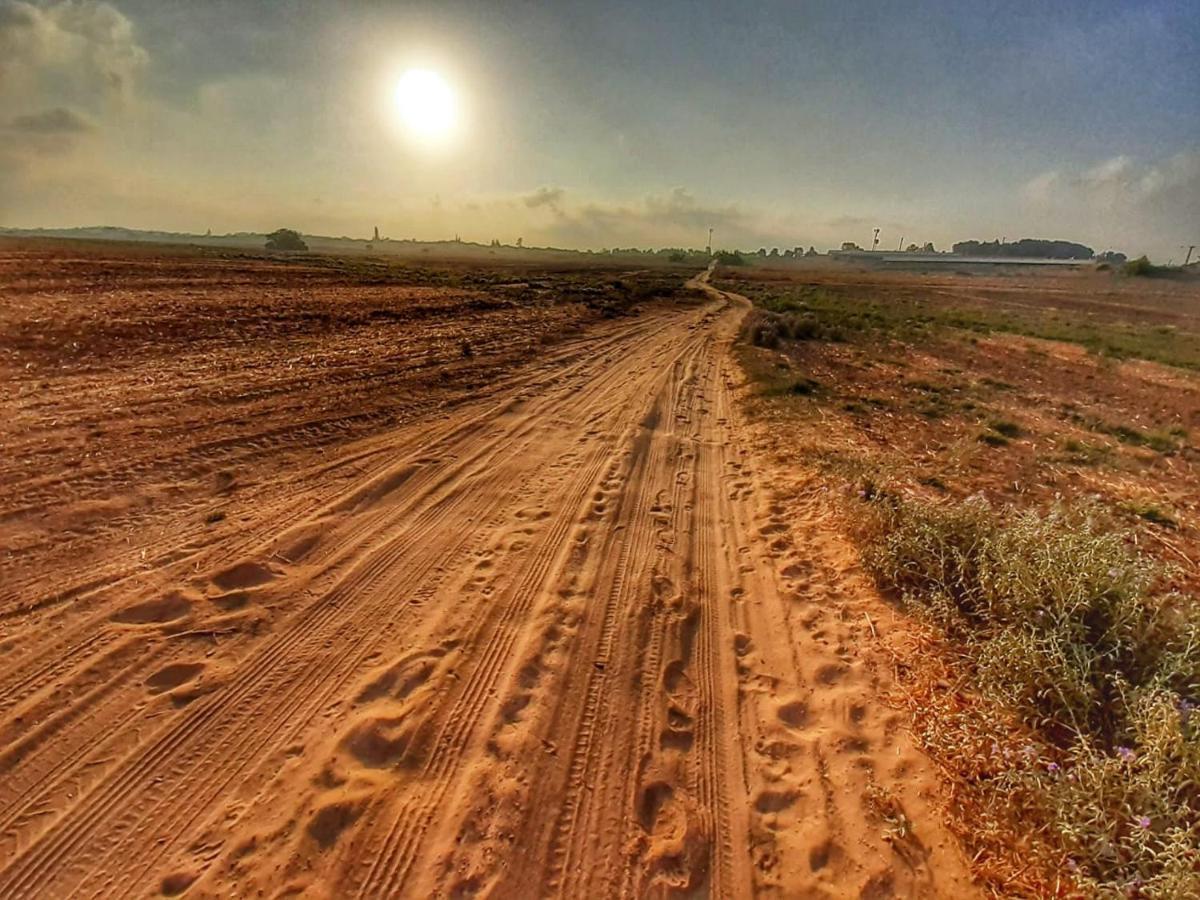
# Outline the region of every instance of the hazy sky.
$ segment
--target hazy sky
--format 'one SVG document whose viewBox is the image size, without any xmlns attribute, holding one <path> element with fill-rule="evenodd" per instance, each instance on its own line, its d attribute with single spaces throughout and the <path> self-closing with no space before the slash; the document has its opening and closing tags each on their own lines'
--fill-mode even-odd
<svg viewBox="0 0 1200 900">
<path fill-rule="evenodd" d="M 1166 259 L 1200 238 L 1200 8 L 1195 0 L 1007 2 L 969 0 L 757 3 L 646 2 L 337 2 L 0 0 L 0 225 L 29 226 L 108 224 L 217 233 L 291 226 L 308 233 L 367 236 L 375 225 L 392 237 L 491 239 L 577 247 L 703 245 L 710 224 L 718 245 L 749 247 L 869 243 L 872 225 L 882 227 L 882 244 L 1024 236 L 1071 239 Z M 401 129 L 391 98 L 395 82 L 410 66 L 436 70 L 459 97 L 461 130 L 442 147 L 421 146 Z"/>
</svg>

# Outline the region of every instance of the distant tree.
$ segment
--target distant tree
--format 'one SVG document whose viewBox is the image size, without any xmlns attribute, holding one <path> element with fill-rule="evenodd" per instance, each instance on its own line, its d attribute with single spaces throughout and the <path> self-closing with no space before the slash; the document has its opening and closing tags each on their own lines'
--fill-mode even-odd
<svg viewBox="0 0 1200 900">
<path fill-rule="evenodd" d="M 283 251 L 307 251 L 308 247 L 298 232 L 290 229 L 282 228 L 268 235 L 265 246 L 266 250 Z"/>
<path fill-rule="evenodd" d="M 760 248 L 757 252 L 758 257 L 767 257 L 767 252 L 766 248 Z"/>
<path fill-rule="evenodd" d="M 911 253 L 919 252 L 919 247 L 915 243 L 911 243 L 905 248 L 905 252 L 913 252 Z"/>
<path fill-rule="evenodd" d="M 843 242 L 841 247 L 842 251 L 862 251 L 862 248 L 853 242 Z"/>
<path fill-rule="evenodd" d="M 745 259 L 738 251 L 728 251 L 722 250 L 716 252 L 715 256 L 719 263 L 730 266 L 743 266 L 747 264 Z"/>
<path fill-rule="evenodd" d="M 770 258 L 778 259 L 780 255 L 780 250 L 776 247 L 770 250 L 769 254 L 768 254 Z"/>
<path fill-rule="evenodd" d="M 523 238 L 519 237 L 518 237 L 516 241 L 516 247 L 518 248 L 522 248 L 523 246 Z"/>
<path fill-rule="evenodd" d="M 1149 260 L 1147 256 L 1143 255 L 1142 257 L 1126 262 L 1122 269 L 1124 274 L 1130 276 L 1152 276 L 1159 273 L 1159 267 L 1154 266 Z"/>
<path fill-rule="evenodd" d="M 1097 262 L 1108 263 L 1111 265 L 1122 265 L 1126 262 L 1128 258 L 1126 254 L 1119 252 L 1109 250 L 1097 256 Z"/>
<path fill-rule="evenodd" d="M 937 252 L 933 243 L 931 242 L 926 242 L 922 248 L 922 252 L 932 254 Z"/>
<path fill-rule="evenodd" d="M 810 246 L 804 255 L 807 257 L 814 257 L 819 255 L 814 246 L 810 245 Z"/>
<path fill-rule="evenodd" d="M 988 242 L 968 241 L 954 243 L 952 250 L 954 254 L 990 257 L 1045 258 L 1087 260 L 1092 258 L 1094 254 L 1092 248 L 1073 242 L 1057 240 L 1023 239 L 1015 242 L 992 241 Z"/>
<path fill-rule="evenodd" d="M 686 261 L 686 254 L 681 250 L 671 251 L 668 257 L 669 261 L 675 263 L 681 263 Z"/>
</svg>

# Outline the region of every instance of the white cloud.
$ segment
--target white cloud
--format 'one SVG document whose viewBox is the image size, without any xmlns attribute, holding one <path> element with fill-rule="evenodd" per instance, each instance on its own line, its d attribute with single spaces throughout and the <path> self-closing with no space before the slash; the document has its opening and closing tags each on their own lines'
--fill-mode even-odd
<svg viewBox="0 0 1200 900">
<path fill-rule="evenodd" d="M 1030 209 L 1045 221 L 1084 232 L 1098 245 L 1115 245 L 1134 252 L 1155 252 L 1161 259 L 1171 256 L 1179 243 L 1196 241 L 1200 224 L 1196 214 L 1200 207 L 1200 149 L 1189 149 L 1158 160 L 1142 160 L 1122 154 L 1073 170 L 1056 169 L 1039 174 L 1024 185 L 1021 192 Z"/>
<path fill-rule="evenodd" d="M 0 0 L 0 92 L 8 101 L 19 100 L 43 104 L 50 102 L 89 106 L 129 101 L 150 55 L 137 41 L 131 21 L 110 4 L 91 0 L 62 0 L 42 6 L 19 0 Z"/>
</svg>

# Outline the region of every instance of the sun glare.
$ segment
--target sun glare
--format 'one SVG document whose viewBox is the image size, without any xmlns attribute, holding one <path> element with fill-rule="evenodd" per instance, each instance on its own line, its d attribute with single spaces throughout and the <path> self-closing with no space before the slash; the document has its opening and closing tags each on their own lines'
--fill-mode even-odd
<svg viewBox="0 0 1200 900">
<path fill-rule="evenodd" d="M 443 140 L 451 135 L 457 124 L 457 105 L 455 93 L 449 84 L 436 72 L 425 69 L 411 69 L 404 73 L 397 84 L 395 91 L 395 103 L 402 124 L 411 135 L 421 140 L 431 142 Z"/>
</svg>

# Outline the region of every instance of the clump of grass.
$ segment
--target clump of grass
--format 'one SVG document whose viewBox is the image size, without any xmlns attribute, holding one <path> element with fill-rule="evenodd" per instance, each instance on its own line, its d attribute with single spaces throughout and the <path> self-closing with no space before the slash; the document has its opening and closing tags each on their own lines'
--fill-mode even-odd
<svg viewBox="0 0 1200 900">
<path fill-rule="evenodd" d="M 1127 501 L 1121 504 L 1122 509 L 1144 520 L 1163 527 L 1173 529 L 1178 527 L 1178 521 L 1172 513 L 1153 502 L 1143 501 Z"/>
<path fill-rule="evenodd" d="M 1021 427 L 1016 423 L 1008 420 L 998 419 L 993 419 L 988 422 L 988 426 L 995 432 L 1005 437 L 1010 439 L 1018 437 L 1023 433 Z"/>
<path fill-rule="evenodd" d="M 816 393 L 821 384 L 815 380 L 804 377 L 800 377 L 791 384 L 788 390 L 791 394 L 804 396 L 808 396 Z"/>
<path fill-rule="evenodd" d="M 1064 461 L 1077 465 L 1096 465 L 1111 453 L 1110 448 L 1085 443 L 1074 438 L 1067 438 L 1061 444 L 1061 448 L 1064 454 Z"/>
<path fill-rule="evenodd" d="M 1013 711 L 1038 742 L 987 781 L 986 792 L 1006 808 L 994 810 L 995 819 L 1036 830 L 1043 866 L 1066 866 L 1065 878 L 1089 894 L 1163 897 L 1200 896 L 1200 673 L 1200 613 L 1194 600 L 1161 590 L 1166 573 L 1131 548 L 1131 542 L 1096 507 L 1056 508 L 1047 514 L 996 509 L 978 499 L 952 504 L 898 498 L 876 490 L 868 504 L 864 562 L 880 584 L 942 629 L 960 646 L 976 687 L 986 699 Z"/>
<path fill-rule="evenodd" d="M 1016 390 L 1014 386 L 1007 382 L 986 376 L 980 378 L 980 384 L 990 387 L 997 390 L 1008 391 Z"/>
<path fill-rule="evenodd" d="M 925 393 L 932 394 L 941 394 L 949 392 L 950 388 L 946 385 L 933 383 L 923 379 L 916 379 L 905 382 L 906 386 Z"/>
<path fill-rule="evenodd" d="M 794 311 L 797 306 L 781 303 L 776 305 L 785 312 L 757 308 L 747 316 L 743 328 L 744 335 L 757 346 L 777 348 L 782 340 L 800 341 L 819 340 L 834 342 L 844 342 L 847 338 L 845 330 L 838 326 L 824 323 L 810 313 Z"/>
<path fill-rule="evenodd" d="M 1177 452 L 1186 441 L 1188 436 L 1188 430 L 1178 425 L 1165 429 L 1155 429 L 1151 431 L 1144 431 L 1136 427 L 1121 423 L 1112 423 L 1093 416 L 1082 414 L 1073 410 L 1066 410 L 1066 418 L 1093 431 L 1114 437 L 1121 443 L 1136 447 L 1147 447 L 1160 453 L 1169 454 Z"/>
</svg>

